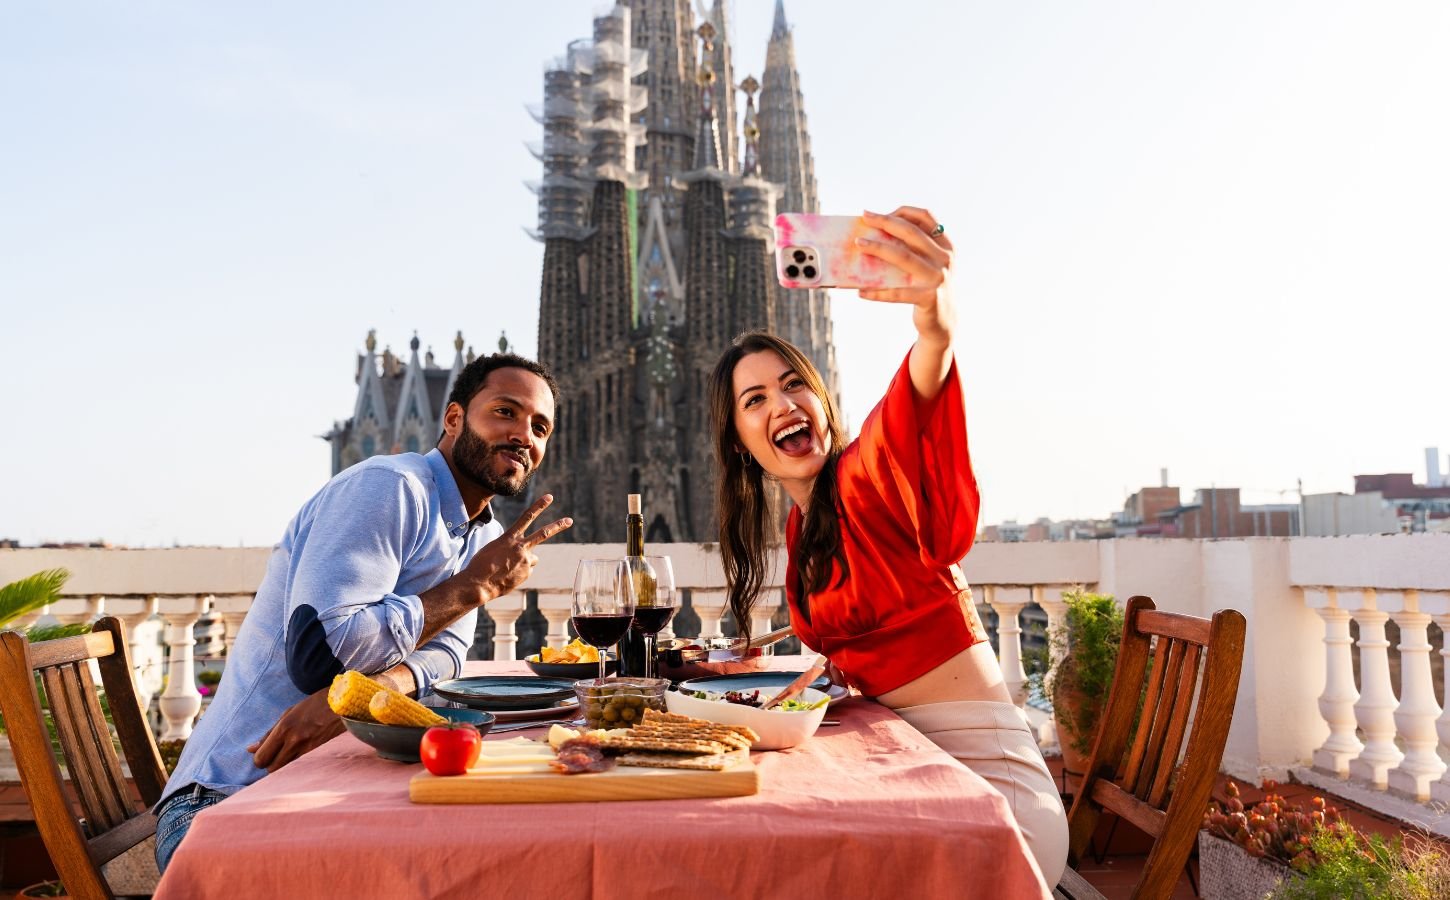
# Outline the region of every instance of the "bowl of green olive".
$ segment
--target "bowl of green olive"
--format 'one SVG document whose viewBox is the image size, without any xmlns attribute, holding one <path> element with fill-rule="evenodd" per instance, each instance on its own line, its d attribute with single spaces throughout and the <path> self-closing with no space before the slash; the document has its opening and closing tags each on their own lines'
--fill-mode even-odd
<svg viewBox="0 0 1450 900">
<path fill-rule="evenodd" d="M 629 728 L 643 719 L 644 711 L 651 708 L 662 713 L 666 708 L 665 693 L 669 685 L 668 679 L 657 679 L 626 677 L 610 677 L 575 681 L 574 688 L 587 729 L 606 729 Z"/>
</svg>

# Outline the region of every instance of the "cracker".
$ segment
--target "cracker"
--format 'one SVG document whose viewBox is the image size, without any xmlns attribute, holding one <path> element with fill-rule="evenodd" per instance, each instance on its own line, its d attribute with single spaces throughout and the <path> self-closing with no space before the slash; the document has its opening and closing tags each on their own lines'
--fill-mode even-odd
<svg viewBox="0 0 1450 900">
<path fill-rule="evenodd" d="M 654 724 L 703 726 L 715 729 L 723 729 L 742 736 L 752 743 L 758 742 L 761 738 L 755 731 L 747 726 L 739 725 L 728 725 L 695 718 L 688 716 L 646 709 L 641 723 L 648 725 Z"/>
<path fill-rule="evenodd" d="M 711 740 L 741 749 L 749 749 L 752 744 L 748 738 L 728 729 L 702 727 L 698 728 L 682 726 L 641 724 L 633 729 L 634 735 L 642 737 L 657 737 L 674 740 L 687 739 Z"/>
<path fill-rule="evenodd" d="M 692 756 L 685 756 L 674 754 L 639 752 L 625 753 L 616 759 L 621 766 L 651 767 L 719 771 L 728 767 L 733 761 L 733 756 L 721 753 Z"/>
<path fill-rule="evenodd" d="M 632 730 L 619 734 L 612 732 L 601 738 L 601 746 L 630 751 L 652 751 L 672 753 L 701 754 L 709 754 L 720 753 L 730 749 L 727 745 L 715 741 L 691 739 L 679 739 L 633 735 Z"/>
</svg>

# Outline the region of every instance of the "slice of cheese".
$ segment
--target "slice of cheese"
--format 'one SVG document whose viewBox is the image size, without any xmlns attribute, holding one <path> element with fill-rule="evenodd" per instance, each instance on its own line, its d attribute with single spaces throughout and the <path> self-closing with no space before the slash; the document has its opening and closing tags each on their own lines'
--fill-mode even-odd
<svg viewBox="0 0 1450 900">
<path fill-rule="evenodd" d="M 475 765 L 479 767 L 491 767 L 503 765 L 508 765 L 542 763 L 546 763 L 556 758 L 552 752 L 545 754 L 531 754 L 491 755 L 481 756 Z"/>
<path fill-rule="evenodd" d="M 468 770 L 468 775 L 496 776 L 548 774 L 557 772 L 548 763 L 536 763 L 534 764 L 518 764 L 478 765 Z"/>
</svg>

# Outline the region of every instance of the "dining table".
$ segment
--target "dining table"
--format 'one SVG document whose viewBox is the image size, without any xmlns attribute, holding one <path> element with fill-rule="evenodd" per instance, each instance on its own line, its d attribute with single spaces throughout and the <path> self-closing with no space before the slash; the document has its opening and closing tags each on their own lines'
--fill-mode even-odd
<svg viewBox="0 0 1450 900">
<path fill-rule="evenodd" d="M 198 814 L 156 889 L 155 900 L 256 897 L 441 898 L 451 897 L 566 898 L 671 898 L 860 897 L 1047 898 L 1051 896 L 1003 797 L 886 707 L 866 698 L 850 697 L 831 705 L 828 724 L 796 748 L 751 754 L 759 775 L 759 792 L 749 796 L 638 801 L 505 804 L 418 804 L 409 800 L 409 782 L 422 766 L 386 760 L 347 732 Z M 469 661 L 463 674 L 529 674 L 522 661 Z M 776 655 L 769 664 L 777 671 L 805 671 L 807 659 Z M 544 737 L 543 727 L 492 738 Z"/>
</svg>

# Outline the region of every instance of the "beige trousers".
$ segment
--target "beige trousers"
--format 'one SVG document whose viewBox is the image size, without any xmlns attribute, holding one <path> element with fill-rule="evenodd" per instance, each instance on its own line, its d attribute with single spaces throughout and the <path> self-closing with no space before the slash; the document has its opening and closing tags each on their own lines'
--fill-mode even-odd
<svg viewBox="0 0 1450 900">
<path fill-rule="evenodd" d="M 946 752 L 971 769 L 1004 796 L 1049 888 L 1057 885 L 1067 861 L 1068 833 L 1066 817 L 1057 789 L 1040 752 L 1024 712 L 1011 703 L 987 701 L 948 701 L 896 709 L 897 714 Z"/>
</svg>

